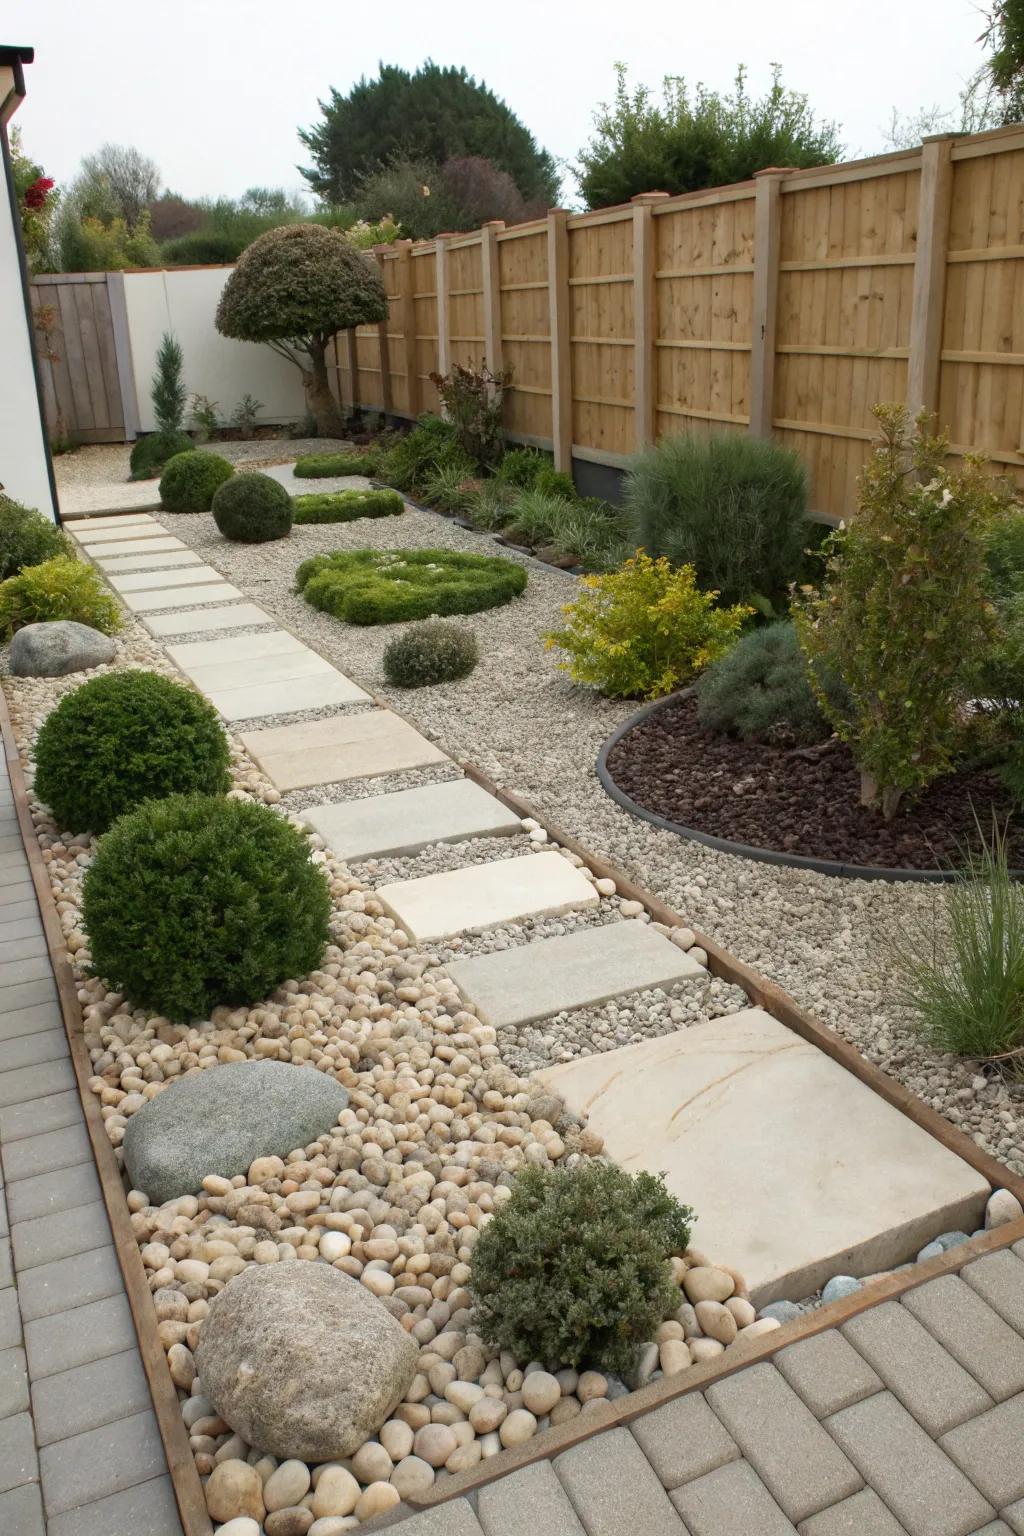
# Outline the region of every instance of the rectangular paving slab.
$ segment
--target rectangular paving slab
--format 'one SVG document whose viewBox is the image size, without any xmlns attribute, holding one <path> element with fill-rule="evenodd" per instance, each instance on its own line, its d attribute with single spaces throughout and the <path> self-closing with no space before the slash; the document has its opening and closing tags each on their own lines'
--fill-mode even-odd
<svg viewBox="0 0 1024 1536">
<path fill-rule="evenodd" d="M 155 520 L 151 519 L 143 523 L 128 526 L 100 525 L 82 532 L 72 530 L 77 541 L 87 549 L 127 539 L 138 541 L 167 536 L 167 530 Z"/>
<path fill-rule="evenodd" d="M 413 853 L 434 842 L 455 842 L 472 837 L 502 835 L 520 830 L 520 818 L 474 781 L 462 778 L 363 799 L 316 806 L 300 813 L 308 825 L 321 836 L 338 857 L 351 861 L 380 856 Z"/>
<path fill-rule="evenodd" d="M 353 682 L 327 665 L 326 669 L 306 676 L 226 689 L 202 688 L 225 720 L 234 721 L 284 714 L 336 705 L 371 702 L 369 696 Z"/>
<path fill-rule="evenodd" d="M 83 546 L 89 554 L 103 553 L 108 556 L 145 553 L 150 554 L 175 550 L 184 550 L 186 547 L 183 542 L 175 537 L 168 535 L 158 526 L 153 535 L 135 536 L 132 530 L 111 530 L 113 537 L 100 539 Z M 124 537 L 132 533 L 133 537 Z"/>
<path fill-rule="evenodd" d="M 121 599 L 127 608 L 134 613 L 140 613 L 209 604 L 232 602 L 242 598 L 242 594 L 236 586 L 223 580 L 214 583 L 153 591 L 122 593 Z"/>
<path fill-rule="evenodd" d="M 168 569 L 189 566 L 198 566 L 201 562 L 199 555 L 187 549 L 152 554 L 118 555 L 108 557 L 92 556 L 95 564 L 109 576 L 125 572 L 139 572 L 157 569 Z"/>
<path fill-rule="evenodd" d="M 155 520 L 145 511 L 105 515 L 100 517 L 73 518 L 65 519 L 65 529 L 77 536 L 93 531 L 98 528 L 153 524 Z"/>
<path fill-rule="evenodd" d="M 201 563 L 180 570 L 164 569 L 119 574 L 106 572 L 110 584 L 119 594 L 167 589 L 193 584 L 197 585 L 224 581 L 222 574 L 210 566 Z"/>
<path fill-rule="evenodd" d="M 551 1090 L 564 1095 L 572 1113 L 588 1113 L 590 1127 L 604 1138 L 607 1155 L 630 1170 L 666 1171 L 669 1190 L 699 1211 L 701 1247 L 711 1255 L 723 1255 L 744 1274 L 757 1304 L 809 1295 L 835 1273 L 870 1274 L 908 1259 L 940 1231 L 976 1229 L 990 1188 L 981 1176 L 837 1063 L 763 1011 L 755 1008 L 643 1043 L 547 1069 L 539 1075 Z"/>
<path fill-rule="evenodd" d="M 475 1005 L 483 1021 L 497 1027 L 520 1025 L 564 1011 L 594 1005 L 631 991 L 670 986 L 679 981 L 707 974 L 704 968 L 669 940 L 640 921 L 626 920 L 618 923 L 582 929 L 574 933 L 462 960 L 448 966 L 449 974 L 465 998 Z"/>
<path fill-rule="evenodd" d="M 518 920 L 526 916 L 548 914 L 596 905 L 600 899 L 593 885 L 559 853 L 553 851 L 512 858 L 380 886 L 374 894 L 411 937 L 420 942 Z"/>
<path fill-rule="evenodd" d="M 271 616 L 254 604 L 246 602 L 233 607 L 214 610 L 199 610 L 178 614 L 174 613 L 150 615 L 144 615 L 142 621 L 146 629 L 157 638 L 181 634 L 198 634 L 273 623 Z"/>
<path fill-rule="evenodd" d="M 176 643 L 167 647 L 168 656 L 184 671 L 220 663 L 247 661 L 257 657 L 271 657 L 296 652 L 304 653 L 309 649 L 298 638 L 285 631 L 274 629 L 257 634 L 244 636 L 225 635 L 198 641 Z"/>
<path fill-rule="evenodd" d="M 199 664 L 182 665 L 182 669 L 197 685 L 207 692 L 259 686 L 317 674 L 337 673 L 331 663 L 307 648 L 284 651 L 277 655 L 253 655 L 226 660 L 218 659 Z"/>
<path fill-rule="evenodd" d="M 247 751 L 280 791 L 365 777 L 448 762 L 447 756 L 406 722 L 389 710 L 378 710 L 243 733 L 240 740 Z"/>
</svg>

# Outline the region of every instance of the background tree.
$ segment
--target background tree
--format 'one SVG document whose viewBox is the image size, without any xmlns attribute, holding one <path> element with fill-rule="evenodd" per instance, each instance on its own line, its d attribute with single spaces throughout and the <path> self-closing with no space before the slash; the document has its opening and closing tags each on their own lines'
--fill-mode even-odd
<svg viewBox="0 0 1024 1536">
<path fill-rule="evenodd" d="M 301 369 L 307 405 L 321 435 L 337 435 L 341 430 L 341 418 L 327 379 L 326 348 L 335 332 L 358 325 L 379 322 L 387 318 L 388 305 L 379 271 L 372 260 L 360 254 L 342 232 L 305 223 L 284 226 L 261 235 L 242 255 L 223 290 L 216 314 L 216 329 L 232 339 L 266 343 Z"/>
<path fill-rule="evenodd" d="M 745 68 L 739 67 L 732 93 L 719 94 L 698 83 L 692 94 L 682 77 L 666 77 L 660 104 L 645 85 L 629 88 L 626 66 L 618 64 L 615 101 L 602 104 L 595 114 L 595 133 L 580 152 L 576 174 L 589 209 L 626 202 L 637 193 L 659 189 L 674 194 L 745 180 L 767 166 L 801 167 L 834 163 L 842 153 L 836 123 L 816 120 L 806 96 L 783 87 L 780 66 L 773 66 L 772 84 L 760 100 L 747 93 Z"/>
<path fill-rule="evenodd" d="M 332 88 L 329 100 L 319 103 L 324 119 L 298 135 L 313 157 L 313 166 L 301 170 L 313 191 L 328 202 L 339 203 L 352 199 L 363 179 L 397 159 L 424 160 L 439 165 L 452 158 L 483 156 L 509 175 L 525 199 L 541 198 L 549 205 L 557 200 L 559 181 L 554 161 L 505 102 L 461 68 L 439 66 L 429 60 L 414 73 L 392 65 L 381 65 L 378 79 L 361 78 L 346 96 Z"/>
<path fill-rule="evenodd" d="M 993 87 L 1000 100 L 1002 124 L 1024 120 L 1024 0 L 997 0 L 992 9 L 987 15 L 987 25 L 981 39 L 992 52 L 987 66 Z"/>
<path fill-rule="evenodd" d="M 488 220 L 500 219 L 511 225 L 542 214 L 548 205 L 544 198 L 526 202 L 510 176 L 482 157 L 453 158 L 440 166 L 425 160 L 400 160 L 368 176 L 355 195 L 355 207 L 363 219 L 374 222 L 390 215 L 397 223 L 404 237 L 427 240 L 442 232 L 472 230 Z"/>
<path fill-rule="evenodd" d="M 42 166 L 36 162 L 25 152 L 19 128 L 15 125 L 11 130 L 10 148 L 13 183 L 20 216 L 22 238 L 28 264 L 32 270 L 47 270 L 49 263 L 50 227 L 58 196 L 53 179 L 45 176 Z"/>
<path fill-rule="evenodd" d="M 99 184 L 106 183 L 119 214 L 131 228 L 136 226 L 149 205 L 156 197 L 160 188 L 160 173 L 155 162 L 141 153 L 136 147 L 107 142 L 92 154 L 83 157 L 81 174 L 87 181 Z"/>
</svg>

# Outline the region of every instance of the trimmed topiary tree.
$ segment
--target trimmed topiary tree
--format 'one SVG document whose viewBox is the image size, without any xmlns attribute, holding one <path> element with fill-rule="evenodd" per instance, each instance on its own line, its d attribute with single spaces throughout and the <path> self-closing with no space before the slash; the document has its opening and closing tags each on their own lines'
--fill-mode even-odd
<svg viewBox="0 0 1024 1536">
<path fill-rule="evenodd" d="M 233 476 L 222 484 L 213 496 L 211 508 L 218 530 L 231 541 L 251 543 L 266 542 L 286 536 L 291 529 L 293 518 L 291 498 L 283 485 L 269 476 L 256 472 L 249 472 Z"/>
<path fill-rule="evenodd" d="M 159 432 L 149 433 L 137 439 L 130 453 L 130 480 L 150 479 L 160 474 L 166 464 L 172 457 L 191 450 L 194 446 L 191 438 L 183 431 L 174 431 L 169 433 Z"/>
<path fill-rule="evenodd" d="M 688 1247 L 693 1214 L 667 1191 L 662 1177 L 644 1173 L 632 1176 L 614 1164 L 591 1161 L 571 1170 L 525 1167 L 515 1178 L 511 1197 L 480 1231 L 473 1253 L 469 1287 L 473 1300 L 475 1325 L 487 1344 L 524 1360 L 537 1359 L 552 1368 L 587 1365 L 630 1375 L 638 1346 L 652 1338 L 660 1322 L 680 1305 L 680 1292 L 668 1260 Z"/>
<path fill-rule="evenodd" d="M 311 862 L 307 838 L 269 808 L 254 803 L 193 795 L 150 801 L 120 819 L 100 843 L 84 882 L 83 915 L 92 953 L 94 973 L 139 1005 L 181 1022 L 206 1017 L 216 1005 L 248 1005 L 267 997 L 285 978 L 301 978 L 320 964 L 329 936 L 330 897 L 325 873 Z"/>
<path fill-rule="evenodd" d="M 479 653 L 476 637 L 470 629 L 439 620 L 415 625 L 388 643 L 383 656 L 383 667 L 388 682 L 397 687 L 413 688 L 457 680 L 469 675 L 477 664 Z"/>
<path fill-rule="evenodd" d="M 214 709 L 200 694 L 157 673 L 131 670 L 96 677 L 65 696 L 44 722 L 36 744 L 36 793 L 50 808 L 62 830 L 104 832 L 116 818 L 143 801 L 186 792 L 223 795 L 230 786 L 228 741 Z"/>
<path fill-rule="evenodd" d="M 507 603 L 523 591 L 527 583 L 527 570 L 513 561 L 497 557 L 433 549 L 342 551 L 313 557 L 301 564 L 296 573 L 297 588 L 311 605 L 345 621 L 365 625 L 481 611 Z"/>
<path fill-rule="evenodd" d="M 240 257 L 223 290 L 216 313 L 216 325 L 221 334 L 237 340 L 266 343 L 301 369 L 307 405 L 322 436 L 340 435 L 342 428 L 340 413 L 327 381 L 326 349 L 335 332 L 387 319 L 388 305 L 380 273 L 372 258 L 357 251 L 341 231 L 312 224 L 293 224 L 270 230 L 256 239 Z"/>
<path fill-rule="evenodd" d="M 51 520 L 39 511 L 27 507 L 0 493 L 0 581 L 7 580 L 26 567 L 37 565 L 56 557 L 70 554 L 70 546 L 66 536 Z"/>
<path fill-rule="evenodd" d="M 167 510 L 180 513 L 196 513 L 209 511 L 215 492 L 234 475 L 234 468 L 226 459 L 212 452 L 201 450 L 191 450 L 176 455 L 168 462 L 161 477 L 159 491 L 162 505 Z"/>
</svg>

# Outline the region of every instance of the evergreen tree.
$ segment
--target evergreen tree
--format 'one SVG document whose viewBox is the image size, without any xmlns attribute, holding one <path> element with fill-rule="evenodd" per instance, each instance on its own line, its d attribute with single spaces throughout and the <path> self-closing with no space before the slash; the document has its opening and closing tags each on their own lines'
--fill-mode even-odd
<svg viewBox="0 0 1024 1536">
<path fill-rule="evenodd" d="M 538 146 L 528 129 L 501 99 L 461 68 L 440 66 L 429 60 L 413 74 L 397 66 L 381 64 L 378 79 L 361 78 L 345 96 L 332 88 L 329 100 L 320 102 L 323 120 L 298 134 L 312 156 L 313 166 L 301 170 L 314 192 L 328 203 L 351 201 L 365 178 L 398 158 L 442 164 L 452 158 L 482 157 L 510 175 L 525 200 L 540 199 L 550 205 L 558 199 L 559 179 L 552 156 Z"/>
<path fill-rule="evenodd" d="M 186 390 L 182 374 L 183 366 L 183 354 L 180 345 L 170 332 L 164 332 L 156 357 L 157 368 L 151 383 L 151 396 L 158 430 L 163 433 L 181 432 L 186 400 Z"/>
</svg>

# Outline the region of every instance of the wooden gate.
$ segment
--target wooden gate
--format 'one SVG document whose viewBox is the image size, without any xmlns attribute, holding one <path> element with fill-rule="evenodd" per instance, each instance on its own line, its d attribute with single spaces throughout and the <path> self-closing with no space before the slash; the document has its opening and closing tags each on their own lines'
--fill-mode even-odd
<svg viewBox="0 0 1024 1536">
<path fill-rule="evenodd" d="M 124 442 L 135 435 L 133 382 L 122 273 L 39 274 L 31 282 L 35 345 L 41 368 L 46 419 L 51 439 L 90 443 Z"/>
</svg>

